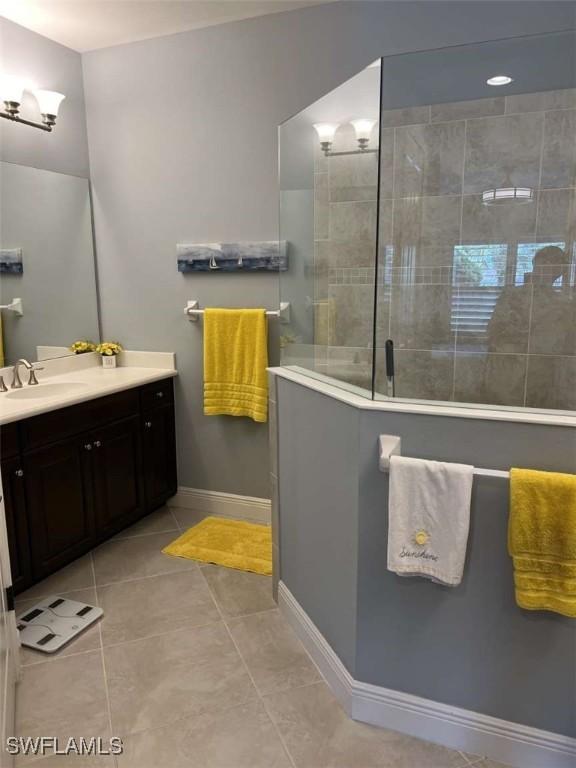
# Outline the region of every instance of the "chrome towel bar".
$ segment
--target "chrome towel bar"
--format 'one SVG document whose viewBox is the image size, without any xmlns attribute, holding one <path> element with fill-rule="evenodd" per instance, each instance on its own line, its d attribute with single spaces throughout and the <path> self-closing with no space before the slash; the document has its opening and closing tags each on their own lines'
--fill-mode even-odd
<svg viewBox="0 0 576 768">
<path fill-rule="evenodd" d="M 401 455 L 401 437 L 394 435 L 380 435 L 379 440 L 379 469 L 383 472 L 388 472 L 390 468 L 390 457 L 393 455 Z M 508 471 L 474 467 L 474 475 L 486 477 L 509 478 L 510 474 Z"/>
<path fill-rule="evenodd" d="M 3 310 L 13 312 L 17 316 L 23 316 L 23 306 L 21 298 L 14 298 L 10 304 L 0 305 L 0 310 Z"/>
<path fill-rule="evenodd" d="M 280 302 L 280 308 L 277 310 L 266 310 L 266 316 L 279 318 L 280 323 L 290 323 L 290 311 L 291 307 L 290 302 Z M 187 302 L 184 312 L 190 321 L 197 322 L 200 317 L 204 314 L 205 310 L 200 308 L 198 300 L 192 300 Z"/>
</svg>

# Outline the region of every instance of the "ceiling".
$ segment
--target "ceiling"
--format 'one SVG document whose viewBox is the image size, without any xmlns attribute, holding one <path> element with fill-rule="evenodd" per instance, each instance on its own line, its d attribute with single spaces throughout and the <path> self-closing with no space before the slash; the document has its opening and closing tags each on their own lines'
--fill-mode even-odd
<svg viewBox="0 0 576 768">
<path fill-rule="evenodd" d="M 330 2 L 335 0 L 0 0 L 0 15 L 77 51 L 82 52 L 238 20 Z"/>
</svg>

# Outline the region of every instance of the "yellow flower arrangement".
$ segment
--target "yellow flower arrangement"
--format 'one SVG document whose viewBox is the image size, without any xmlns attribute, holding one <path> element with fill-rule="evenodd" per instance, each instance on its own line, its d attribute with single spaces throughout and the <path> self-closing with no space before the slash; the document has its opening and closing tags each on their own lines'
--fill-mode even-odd
<svg viewBox="0 0 576 768">
<path fill-rule="evenodd" d="M 117 355 L 124 350 L 123 349 L 119 342 L 102 342 L 96 346 L 96 350 L 100 355 L 105 356 L 112 356 Z"/>
<path fill-rule="evenodd" d="M 92 352 L 96 351 L 96 345 L 92 341 L 86 340 L 78 340 L 68 348 L 76 354 L 80 354 L 85 353 Z"/>
</svg>

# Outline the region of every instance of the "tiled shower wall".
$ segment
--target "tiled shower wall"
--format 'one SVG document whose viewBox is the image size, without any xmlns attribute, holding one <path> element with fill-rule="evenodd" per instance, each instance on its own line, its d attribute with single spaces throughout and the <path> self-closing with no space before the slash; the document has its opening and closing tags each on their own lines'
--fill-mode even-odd
<svg viewBox="0 0 576 768">
<path fill-rule="evenodd" d="M 315 283 L 315 366 L 318 371 L 368 389 L 371 384 L 371 354 L 374 295 L 378 167 L 378 154 L 372 154 L 326 158 L 317 146 L 315 166 L 314 253 Z M 348 151 L 358 149 L 352 125 L 342 125 L 336 134 L 333 146 L 333 151 Z M 374 127 L 370 143 L 371 148 L 378 147 L 378 126 Z"/>
<path fill-rule="evenodd" d="M 566 90 L 419 107 L 384 112 L 381 151 L 380 224 L 377 321 L 376 390 L 385 395 L 382 346 L 387 338 L 394 339 L 396 352 L 396 395 L 403 397 L 543 408 L 576 409 L 576 302 L 574 273 L 576 229 L 576 90 Z M 376 224 L 377 161 L 375 155 L 325 158 L 318 152 L 315 179 L 315 334 L 317 370 L 364 387 L 370 388 Z M 534 188 L 536 197 L 532 203 L 489 206 L 482 204 L 482 191 L 509 184 Z M 547 243 L 560 247 L 563 276 L 550 285 L 558 270 L 549 266 L 540 277 L 531 276 L 533 255 Z M 354 141 L 350 126 L 342 126 L 337 133 L 334 149 L 353 149 Z"/>
</svg>

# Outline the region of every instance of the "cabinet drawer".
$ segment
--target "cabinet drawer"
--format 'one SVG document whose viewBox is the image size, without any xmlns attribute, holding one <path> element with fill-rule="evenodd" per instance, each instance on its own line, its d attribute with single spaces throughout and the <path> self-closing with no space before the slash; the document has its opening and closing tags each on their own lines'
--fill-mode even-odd
<svg viewBox="0 0 576 768">
<path fill-rule="evenodd" d="M 172 379 L 165 379 L 146 386 L 141 389 L 141 404 L 142 410 L 149 410 L 164 404 L 173 402 L 173 390 Z"/>
<path fill-rule="evenodd" d="M 116 394 L 94 400 L 85 405 L 89 407 L 90 413 L 90 427 L 91 429 L 104 424 L 137 415 L 139 410 L 138 389 L 130 389 Z"/>
<path fill-rule="evenodd" d="M 17 423 L 10 423 L 0 427 L 0 444 L 1 458 L 4 459 L 17 455 L 19 452 L 19 442 L 18 427 Z"/>
<path fill-rule="evenodd" d="M 132 389 L 112 395 L 100 398 L 77 405 L 49 412 L 22 422 L 22 450 L 27 451 L 56 442 L 93 429 L 97 426 L 131 416 L 138 413 L 138 390 Z"/>
</svg>

